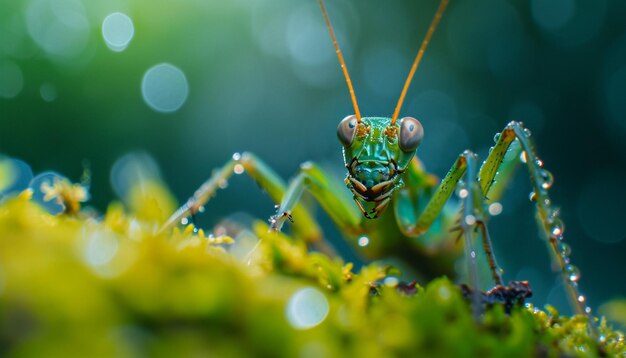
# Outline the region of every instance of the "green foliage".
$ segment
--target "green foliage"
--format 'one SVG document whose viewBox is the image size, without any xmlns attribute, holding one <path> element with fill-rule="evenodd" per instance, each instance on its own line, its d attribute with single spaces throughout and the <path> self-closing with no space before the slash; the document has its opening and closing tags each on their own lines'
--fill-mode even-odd
<svg viewBox="0 0 626 358">
<path fill-rule="evenodd" d="M 488 308 L 479 323 L 472 317 L 470 306 L 457 287 L 445 278 L 435 280 L 413 294 L 401 293 L 393 284 L 383 280 L 388 274 L 388 268 L 371 265 L 353 273 L 352 265 L 317 253 L 309 253 L 303 242 L 294 242 L 287 234 L 269 233 L 266 224 L 258 221 L 253 229 L 259 241 L 242 256 L 232 254 L 229 247 L 240 244 L 227 236 L 212 237 L 189 226 L 182 231 L 158 232 L 159 225 L 173 207 L 168 192 L 161 187 L 148 185 L 141 195 L 134 195 L 127 208 L 118 203 L 111 204 L 103 218 L 94 218 L 82 212 L 52 216 L 33 203 L 28 191 L 0 203 L 0 356 L 189 356 L 193 355 L 290 357 L 297 356 L 503 356 L 593 356 L 626 354 L 623 335 L 600 324 L 598 340 L 589 336 L 586 318 L 582 316 L 564 317 L 549 306 L 545 311 L 530 307 L 516 307 L 509 316 L 499 304 Z M 308 287 L 321 294 L 321 304 L 300 306 L 319 314 L 317 320 L 304 329 L 288 315 L 297 293 Z"/>
</svg>

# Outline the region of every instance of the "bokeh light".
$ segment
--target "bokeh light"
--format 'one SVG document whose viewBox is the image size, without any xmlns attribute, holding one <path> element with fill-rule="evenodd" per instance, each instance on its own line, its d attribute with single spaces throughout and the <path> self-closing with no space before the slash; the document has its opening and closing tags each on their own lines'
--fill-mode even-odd
<svg viewBox="0 0 626 358">
<path fill-rule="evenodd" d="M 183 72 L 178 68 L 173 65 L 167 63 L 163 63 L 151 67 L 144 75 L 141 85 L 141 89 L 144 101 L 148 106 L 157 111 L 167 113 L 177 111 L 185 102 L 187 98 L 189 90 L 187 80 Z"/>
<path fill-rule="evenodd" d="M 626 130 L 626 66 L 623 66 L 612 73 L 608 79 L 606 87 L 606 97 L 607 109 L 609 116 L 615 124 L 619 125 L 624 130 Z"/>
<path fill-rule="evenodd" d="M 81 54 L 88 44 L 90 33 L 90 25 L 82 2 L 78 0 L 31 0 L 28 4 L 26 15 L 26 22 L 29 34 L 36 43 L 45 51 L 54 57 L 66 58 L 71 58 L 76 57 Z"/>
<path fill-rule="evenodd" d="M 119 158 L 112 166 L 110 176 L 111 185 L 115 193 L 120 199 L 127 199 L 132 188 L 152 180 L 156 180 L 160 178 L 160 172 L 158 166 L 152 157 L 145 153 L 129 153 Z"/>
<path fill-rule="evenodd" d="M 329 310 L 329 303 L 324 294 L 314 287 L 308 287 L 299 290 L 291 297 L 286 307 L 286 315 L 287 319 L 292 326 L 297 329 L 308 329 L 316 326 L 324 320 L 328 314 Z"/>
<path fill-rule="evenodd" d="M 27 188 L 33 177 L 33 173 L 29 165 L 24 162 L 24 161 L 0 155 L 0 197 L 19 192 Z"/>
<path fill-rule="evenodd" d="M 24 84 L 24 80 L 22 71 L 19 66 L 15 63 L 11 61 L 7 60 L 0 60 L 0 98 L 11 98 L 15 97 L 20 93 L 22 89 Z"/>
<path fill-rule="evenodd" d="M 44 199 L 45 193 L 42 189 L 44 185 L 51 187 L 56 181 L 67 180 L 65 177 L 58 173 L 53 171 L 45 171 L 34 177 L 29 184 L 29 188 L 33 191 L 32 200 L 36 202 L 50 214 L 54 215 L 64 212 L 65 207 L 54 198 L 51 200 Z"/>
<path fill-rule="evenodd" d="M 47 102 L 50 102 L 55 101 L 58 95 L 56 86 L 50 83 L 43 83 L 40 87 L 40 94 L 42 99 Z"/>
<path fill-rule="evenodd" d="M 553 30 L 561 28 L 571 20 L 576 10 L 576 0 L 552 0 L 548 1 L 542 0 L 531 0 L 531 6 L 533 18 L 539 26 L 547 30 Z"/>
<path fill-rule="evenodd" d="M 96 2 L 83 0 L 5 0 L 0 11 L 0 153 L 22 159 L 10 162 L 20 174 L 7 195 L 25 189 L 35 173 L 49 168 L 76 179 L 83 159 L 91 161 L 93 199 L 88 205 L 101 214 L 116 195 L 124 199 L 132 186 L 163 171 L 164 181 L 180 202 L 188 198 L 205 178 L 236 152 L 252 151 L 287 182 L 305 160 L 313 160 L 324 166 L 343 195 L 349 195 L 341 179 L 346 175 L 335 133 L 338 121 L 353 110 L 341 71 L 317 4 L 285 0 L 219 2 L 187 1 L 157 6 L 145 0 Z M 417 153 L 428 171 L 441 178 L 464 149 L 475 150 L 483 160 L 495 136 L 510 120 L 522 121 L 530 130 L 540 156 L 556 179 L 550 193 L 567 226 L 565 240 L 572 246 L 572 259 L 584 275 L 580 287 L 594 305 L 626 288 L 619 271 L 626 242 L 616 235 L 614 223 L 626 215 L 618 183 L 626 182 L 626 119 L 626 3 L 621 0 L 510 0 L 451 1 L 416 73 L 400 114 L 417 117 L 425 127 L 425 139 Z M 439 1 L 402 0 L 395 3 L 366 0 L 357 2 L 335 1 L 326 4 L 348 66 L 363 115 L 389 115 Z M 520 168 L 491 213 L 503 212 L 489 223 L 495 248 L 508 281 L 532 261 L 539 273 L 529 276 L 532 285 L 543 279 L 541 299 L 546 298 L 553 279 L 544 243 L 538 238 L 527 172 Z M 196 220 L 207 231 L 233 212 L 243 211 L 262 221 L 273 213 L 273 202 L 245 175 L 231 177 L 229 190 L 221 190 Z M 338 242 L 342 238 L 323 209 L 314 210 L 327 237 Z M 256 239 L 242 234 L 241 258 L 248 258 Z M 144 149 L 150 156 L 140 156 L 112 165 L 127 152 Z M 600 188 L 609 187 L 615 195 L 597 192 Z M 111 171 L 111 182 L 102 178 Z"/>
<path fill-rule="evenodd" d="M 123 13 L 117 12 L 108 15 L 102 22 L 102 36 L 108 48 L 116 52 L 120 52 L 126 49 L 134 35 L 134 28 L 133 23 L 130 17 Z"/>
</svg>

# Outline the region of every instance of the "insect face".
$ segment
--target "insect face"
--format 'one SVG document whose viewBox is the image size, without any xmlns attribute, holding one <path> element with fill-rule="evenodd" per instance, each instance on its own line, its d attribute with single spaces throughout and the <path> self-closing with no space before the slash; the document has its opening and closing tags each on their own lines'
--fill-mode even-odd
<svg viewBox="0 0 626 358">
<path fill-rule="evenodd" d="M 353 194 L 357 204 L 367 218 L 377 218 L 388 205 L 391 195 L 395 189 L 402 185 L 402 175 L 412 158 L 423 137 L 423 129 L 419 121 L 410 117 L 403 118 L 399 123 L 392 124 L 392 118 L 376 117 L 363 117 L 359 122 L 355 115 L 344 118 L 340 123 L 338 129 L 338 136 L 343 146 L 344 162 L 348 170 L 346 184 Z"/>
</svg>

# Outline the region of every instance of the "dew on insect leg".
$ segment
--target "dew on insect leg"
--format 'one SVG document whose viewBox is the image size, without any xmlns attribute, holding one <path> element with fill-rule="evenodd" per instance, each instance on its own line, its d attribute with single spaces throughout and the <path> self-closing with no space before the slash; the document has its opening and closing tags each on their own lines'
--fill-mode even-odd
<svg viewBox="0 0 626 358">
<path fill-rule="evenodd" d="M 554 177 L 552 173 L 547 170 L 543 169 L 540 172 L 540 174 L 542 181 L 541 185 L 543 189 L 548 189 L 553 186 L 554 181 Z"/>
<path fill-rule="evenodd" d="M 223 179 L 218 182 L 218 185 L 220 189 L 224 189 L 228 187 L 228 182 L 225 180 Z"/>
<path fill-rule="evenodd" d="M 241 158 L 241 154 L 237 152 L 233 154 L 232 159 L 236 161 L 239 161 Z"/>
<path fill-rule="evenodd" d="M 459 198 L 465 198 L 469 195 L 469 191 L 465 188 L 460 188 L 462 189 L 458 190 L 457 195 Z"/>
<path fill-rule="evenodd" d="M 569 264 L 567 265 L 566 265 L 565 269 L 567 273 L 568 280 L 572 282 L 578 282 L 580 279 L 581 273 L 580 275 L 580 270 L 576 266 Z"/>
<path fill-rule="evenodd" d="M 238 175 L 243 173 L 245 170 L 244 166 L 241 164 L 236 164 L 233 169 L 233 172 Z"/>
<path fill-rule="evenodd" d="M 542 160 L 538 158 L 536 158 L 535 163 L 536 166 L 540 168 L 542 168 L 544 164 Z"/>
<path fill-rule="evenodd" d="M 526 151 L 522 151 L 520 154 L 520 161 L 523 163 L 527 163 L 528 156 L 527 155 Z"/>
<path fill-rule="evenodd" d="M 368 245 L 369 243 L 369 238 L 365 236 L 360 236 L 362 237 L 359 237 L 357 242 L 359 246 L 364 247 Z"/>
<path fill-rule="evenodd" d="M 558 217 L 554 217 L 549 220 L 550 222 L 550 234 L 554 237 L 558 238 L 558 237 L 563 235 L 564 231 L 564 225 L 563 221 L 559 218 Z"/>
<path fill-rule="evenodd" d="M 581 303 L 584 303 L 586 301 L 586 297 L 584 295 L 580 295 L 577 297 L 577 301 Z"/>
<path fill-rule="evenodd" d="M 203 206 L 199 206 L 197 210 L 198 213 L 204 213 L 205 211 L 205 207 Z"/>
<path fill-rule="evenodd" d="M 557 247 L 559 252 L 564 258 L 567 257 L 571 254 L 571 248 L 567 243 L 563 242 L 559 242 Z"/>
<path fill-rule="evenodd" d="M 501 133 L 496 133 L 493 138 L 494 142 L 496 142 L 496 144 L 499 140 L 501 136 Z"/>
<path fill-rule="evenodd" d="M 189 224 L 189 219 L 186 217 L 185 217 L 180 220 L 180 221 L 182 225 L 186 225 Z"/>
<path fill-rule="evenodd" d="M 532 190 L 529 194 L 529 199 L 531 202 L 535 202 L 537 198 L 537 194 L 533 191 Z"/>
<path fill-rule="evenodd" d="M 469 189 L 468 191 L 467 186 L 464 181 L 459 181 L 456 187 L 455 192 L 457 196 L 458 197 L 462 199 L 466 198 L 469 194 Z"/>
<path fill-rule="evenodd" d="M 524 133 L 525 133 L 527 137 L 531 137 L 532 133 L 531 132 L 528 128 L 524 128 Z"/>
</svg>

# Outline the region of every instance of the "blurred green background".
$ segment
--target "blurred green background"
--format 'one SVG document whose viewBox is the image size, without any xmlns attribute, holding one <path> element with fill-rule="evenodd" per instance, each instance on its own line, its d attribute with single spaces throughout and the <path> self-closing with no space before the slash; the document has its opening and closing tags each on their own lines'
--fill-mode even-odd
<svg viewBox="0 0 626 358">
<path fill-rule="evenodd" d="M 145 0 L 0 0 L 0 153 L 28 162 L 35 173 L 52 169 L 78 181 L 86 161 L 92 170 L 91 204 L 101 211 L 114 196 L 109 177 L 117 159 L 131 152 L 148 153 L 160 167 L 161 176 L 181 202 L 206 178 L 235 152 L 251 150 L 288 179 L 306 159 L 318 162 L 335 172 L 339 181 L 344 177 L 340 146 L 334 134 L 339 120 L 354 111 L 316 0 L 149 1 Z M 495 135 L 511 120 L 523 121 L 532 131 L 540 156 L 557 179 L 551 194 L 566 223 L 566 239 L 573 248 L 572 260 L 582 271 L 581 285 L 594 309 L 606 300 L 624 295 L 626 286 L 624 275 L 626 195 L 626 4 L 623 0 L 452 0 L 417 72 L 401 113 L 421 119 L 427 135 L 418 153 L 430 171 L 442 177 L 460 152 L 469 147 L 484 157 Z M 351 74 L 363 115 L 391 115 L 414 56 L 438 5 L 438 0 L 356 1 L 328 0 L 327 7 Z M 521 170 L 503 201 L 504 212 L 492 221 L 492 237 L 507 280 L 528 279 L 536 292 L 533 302 L 567 306 L 555 275 L 551 274 L 548 254 L 537 233 L 526 173 Z M 247 177 L 239 176 L 208 205 L 200 223 L 208 227 L 227 214 L 240 210 L 263 219 L 272 214 L 273 205 Z M 318 213 L 332 241 L 340 237 L 324 214 Z"/>
</svg>

